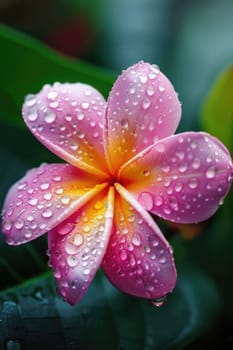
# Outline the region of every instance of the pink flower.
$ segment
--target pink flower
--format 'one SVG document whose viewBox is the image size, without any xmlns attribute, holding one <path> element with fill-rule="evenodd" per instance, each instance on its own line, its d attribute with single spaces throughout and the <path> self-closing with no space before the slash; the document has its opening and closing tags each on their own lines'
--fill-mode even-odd
<svg viewBox="0 0 233 350">
<path fill-rule="evenodd" d="M 203 132 L 189 132 L 173 135 L 180 120 L 181 108 L 176 94 L 171 84 L 156 66 L 141 62 L 123 72 L 114 85 L 107 102 L 93 87 L 83 84 L 62 84 L 56 83 L 52 86 L 47 85 L 36 95 L 28 95 L 22 110 L 26 124 L 35 136 L 49 149 L 69 164 L 42 164 L 39 168 L 30 170 L 22 179 L 11 188 L 5 201 L 3 213 L 3 231 L 9 244 L 16 245 L 30 241 L 48 231 L 48 238 L 50 261 L 60 294 L 71 304 L 76 304 L 86 291 L 100 265 L 111 282 L 122 291 L 141 298 L 154 299 L 162 297 L 173 290 L 176 282 L 176 272 L 171 249 L 168 243 L 148 211 L 167 220 L 180 223 L 194 223 L 207 219 L 216 211 L 229 189 L 232 177 L 232 161 L 227 149 L 215 138 Z"/>
</svg>

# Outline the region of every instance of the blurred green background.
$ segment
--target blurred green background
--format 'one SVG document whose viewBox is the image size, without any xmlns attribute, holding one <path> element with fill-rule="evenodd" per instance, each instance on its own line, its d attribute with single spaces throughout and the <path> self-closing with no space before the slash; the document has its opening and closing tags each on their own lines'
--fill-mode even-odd
<svg viewBox="0 0 233 350">
<path fill-rule="evenodd" d="M 174 85 L 183 106 L 183 117 L 178 131 L 195 130 L 205 130 L 220 138 L 233 153 L 233 0 L 42 0 L 38 1 L 24 0 L 0 0 L 0 195 L 1 207 L 9 186 L 23 175 L 26 170 L 43 162 L 56 161 L 56 157 L 47 152 L 27 131 L 21 120 L 21 106 L 25 94 L 37 92 L 43 84 L 58 81 L 79 81 L 93 85 L 103 93 L 106 98 L 117 75 L 124 69 L 140 60 L 158 64 Z M 179 277 L 176 291 L 168 298 L 168 304 L 158 310 L 144 302 L 121 294 L 107 283 L 100 271 L 83 301 L 73 309 L 63 303 L 54 292 L 54 283 L 47 271 L 46 236 L 22 247 L 7 247 L 1 235 L 0 244 L 0 320 L 0 349 L 11 349 L 25 348 L 32 349 L 50 348 L 59 349 L 156 349 L 179 348 L 198 349 L 233 349 L 233 249 L 232 220 L 233 196 L 232 190 L 224 204 L 213 218 L 199 225 L 177 226 L 161 221 L 161 226 L 174 248 Z M 31 315 L 36 321 L 33 326 L 25 321 Z M 23 330 L 16 331 L 15 324 L 23 324 Z M 48 319 L 53 313 L 53 321 L 48 327 Z M 31 338 L 27 334 L 35 334 Z"/>
</svg>

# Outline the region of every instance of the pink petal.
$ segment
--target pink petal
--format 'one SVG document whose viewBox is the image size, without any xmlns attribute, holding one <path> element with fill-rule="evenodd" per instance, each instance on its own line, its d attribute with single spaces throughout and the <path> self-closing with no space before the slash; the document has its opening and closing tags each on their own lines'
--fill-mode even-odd
<svg viewBox="0 0 233 350">
<path fill-rule="evenodd" d="M 20 181 L 13 185 L 8 194 L 5 201 L 3 211 L 3 232 L 5 233 L 8 244 L 16 245 L 22 243 L 32 240 L 46 232 L 68 217 L 92 196 L 99 192 L 106 185 L 96 185 L 97 181 L 95 175 L 92 176 L 70 165 L 60 164 L 42 164 L 39 168 L 30 170 Z"/>
<path fill-rule="evenodd" d="M 215 212 L 223 200 L 229 190 L 232 178 L 233 169 L 232 162 L 230 155 L 226 149 L 216 138 L 204 133 L 188 132 L 166 138 L 158 142 L 138 157 L 124 166 L 119 177 L 120 177 L 127 188 L 138 200 L 144 208 L 161 217 L 174 222 L 191 223 L 199 222 L 208 218 Z"/>
<path fill-rule="evenodd" d="M 36 95 L 31 95 L 27 96 L 23 107 L 23 114 L 26 124 L 34 135 L 49 149 L 64 160 L 73 165 L 92 173 L 98 174 L 102 174 L 107 171 L 105 160 L 103 156 L 104 152 L 103 143 L 103 120 L 106 106 L 106 102 L 100 93 L 90 86 L 82 84 L 64 84 L 56 83 L 52 86 L 46 84 L 41 91 Z"/>
<path fill-rule="evenodd" d="M 118 288 L 124 292 L 140 297 L 151 299 L 161 298 L 173 290 L 176 280 L 176 273 L 171 248 L 158 227 L 150 216 L 128 192 L 121 186 L 121 185 L 117 184 L 115 186 L 118 192 L 114 212 L 114 231 L 111 236 L 107 251 L 102 264 L 102 268 L 111 282 Z"/>
<path fill-rule="evenodd" d="M 112 228 L 114 192 L 112 187 L 107 195 L 102 193 L 93 199 L 72 216 L 49 232 L 49 247 L 50 263 L 54 271 L 54 275 L 57 281 L 59 293 L 72 305 L 76 304 L 83 296 L 92 280 L 101 262 L 106 250 Z"/>
<path fill-rule="evenodd" d="M 106 148 L 109 153 L 108 160 L 113 171 L 117 170 L 119 166 L 123 164 L 138 153 L 159 139 L 173 134 L 177 127 L 181 116 L 181 107 L 177 95 L 168 79 L 159 71 L 158 67 L 140 61 L 139 63 L 125 70 L 115 83 L 109 97 L 107 111 L 105 137 Z"/>
</svg>

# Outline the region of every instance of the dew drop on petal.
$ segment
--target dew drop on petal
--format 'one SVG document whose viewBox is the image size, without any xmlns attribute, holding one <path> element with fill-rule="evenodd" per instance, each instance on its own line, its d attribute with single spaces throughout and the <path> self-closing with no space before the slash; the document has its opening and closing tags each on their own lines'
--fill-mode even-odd
<svg viewBox="0 0 233 350">
<path fill-rule="evenodd" d="M 50 91 L 47 96 L 47 97 L 49 100 L 53 100 L 57 98 L 58 94 L 56 91 Z"/>
<path fill-rule="evenodd" d="M 68 205 L 70 202 L 70 198 L 68 197 L 63 197 L 62 199 L 61 197 L 61 201 L 64 205 Z"/>
<path fill-rule="evenodd" d="M 84 242 L 83 235 L 79 233 L 76 233 L 73 237 L 72 242 L 74 245 L 79 246 Z"/>
<path fill-rule="evenodd" d="M 155 150 L 156 151 L 160 153 L 163 153 L 166 149 L 165 145 L 163 143 L 160 143 L 156 144 L 154 148 Z"/>
<path fill-rule="evenodd" d="M 147 92 L 148 96 L 153 96 L 155 92 L 154 87 L 150 85 L 147 89 Z"/>
<path fill-rule="evenodd" d="M 36 109 L 37 108 L 31 108 L 28 113 L 28 120 L 34 122 L 32 121 L 36 121 L 38 117 L 38 113 Z"/>
<path fill-rule="evenodd" d="M 143 207 L 147 210 L 152 210 L 154 205 L 153 196 L 148 192 L 144 192 L 140 193 L 140 194 L 138 198 L 138 200 Z"/>
<path fill-rule="evenodd" d="M 36 96 L 32 94 L 28 95 L 27 95 L 25 99 L 25 102 L 28 107 L 31 107 L 35 105 L 37 101 L 36 98 Z"/>
<path fill-rule="evenodd" d="M 190 180 L 188 184 L 189 188 L 194 189 L 196 189 L 198 185 L 198 183 L 197 179 L 194 178 Z"/>
<path fill-rule="evenodd" d="M 46 218 L 50 218 L 53 214 L 53 213 L 51 209 L 46 209 L 46 210 L 42 212 L 42 217 Z"/>
<path fill-rule="evenodd" d="M 148 79 L 146 75 L 140 75 L 139 79 L 141 83 L 145 84 L 146 83 Z"/>
<path fill-rule="evenodd" d="M 18 219 L 15 223 L 14 225 L 16 229 L 22 229 L 24 225 L 24 220 L 22 219 Z"/>
<path fill-rule="evenodd" d="M 82 108 L 86 110 L 87 109 L 89 108 L 89 103 L 87 102 L 83 102 L 82 104 Z"/>
<path fill-rule="evenodd" d="M 161 206 L 163 203 L 163 198 L 160 196 L 156 196 L 154 202 L 155 205 L 157 206 Z"/>
<path fill-rule="evenodd" d="M 80 111 L 77 113 L 77 119 L 80 121 L 84 119 L 84 113 Z"/>
<path fill-rule="evenodd" d="M 54 122 L 56 118 L 56 114 L 54 112 L 50 111 L 48 111 L 45 115 L 45 117 L 44 118 L 46 123 L 50 124 Z"/>
<path fill-rule="evenodd" d="M 211 179 L 215 177 L 217 170 L 216 168 L 212 166 L 213 167 L 209 167 L 206 172 L 206 177 L 209 179 Z"/>
<path fill-rule="evenodd" d="M 180 192 L 182 189 L 183 185 L 181 183 L 177 183 L 175 186 L 175 190 L 176 192 Z"/>
<path fill-rule="evenodd" d="M 194 169 L 196 170 L 200 167 L 201 163 L 200 159 L 196 158 L 195 158 L 192 164 L 193 169 Z"/>
<path fill-rule="evenodd" d="M 163 85 L 159 85 L 158 88 L 160 92 L 164 92 L 165 91 L 165 87 Z"/>
<path fill-rule="evenodd" d="M 141 237 L 138 233 L 134 233 L 131 240 L 134 245 L 136 246 L 140 246 L 142 242 Z"/>
<path fill-rule="evenodd" d="M 121 126 L 126 129 L 127 129 L 129 124 L 127 119 L 122 119 L 120 122 Z"/>
<path fill-rule="evenodd" d="M 123 261 L 125 261 L 127 258 L 128 257 L 127 252 L 125 249 L 122 249 L 119 254 L 120 255 L 120 259 Z"/>
<path fill-rule="evenodd" d="M 149 108 L 151 104 L 151 101 L 147 98 L 146 97 L 143 101 L 143 105 L 142 103 L 144 110 L 145 108 L 145 110 Z"/>
<path fill-rule="evenodd" d="M 65 235 L 69 233 L 73 230 L 74 226 L 74 224 L 72 223 L 67 223 L 64 225 L 62 225 L 57 228 L 57 232 L 61 235 Z"/>
<path fill-rule="evenodd" d="M 76 256 L 71 255 L 67 257 L 67 262 L 70 267 L 72 267 L 77 266 L 79 261 L 78 260 Z"/>
<path fill-rule="evenodd" d="M 28 203 L 28 204 L 32 206 L 36 206 L 38 202 L 38 199 L 37 198 L 33 198 L 29 200 Z"/>
</svg>

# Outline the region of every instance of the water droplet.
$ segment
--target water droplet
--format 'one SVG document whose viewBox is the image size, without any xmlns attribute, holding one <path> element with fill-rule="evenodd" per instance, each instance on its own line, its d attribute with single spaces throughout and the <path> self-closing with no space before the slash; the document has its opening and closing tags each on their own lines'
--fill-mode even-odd
<svg viewBox="0 0 233 350">
<path fill-rule="evenodd" d="M 49 193 L 44 194 L 43 198 L 46 200 L 48 200 L 48 201 L 52 199 L 52 193 L 48 192 Z"/>
<path fill-rule="evenodd" d="M 147 92 L 148 96 L 153 96 L 155 92 L 154 87 L 150 85 L 147 89 Z"/>
<path fill-rule="evenodd" d="M 84 113 L 80 111 L 78 111 L 77 115 L 77 119 L 80 121 L 84 119 Z"/>
<path fill-rule="evenodd" d="M 193 169 L 194 169 L 196 170 L 200 167 L 201 163 L 200 159 L 196 158 L 195 158 L 192 164 Z"/>
<path fill-rule="evenodd" d="M 158 125 L 161 125 L 163 122 L 163 116 L 159 116 L 157 121 Z"/>
<path fill-rule="evenodd" d="M 167 300 L 167 298 L 165 295 L 164 297 L 158 298 L 151 300 L 151 304 L 156 307 L 161 307 L 166 304 Z"/>
<path fill-rule="evenodd" d="M 86 110 L 87 109 L 89 108 L 89 103 L 87 102 L 83 102 L 82 104 L 82 108 Z"/>
<path fill-rule="evenodd" d="M 52 108 L 57 108 L 59 104 L 58 101 L 54 101 L 55 102 L 52 102 L 48 105 Z"/>
<path fill-rule="evenodd" d="M 30 94 L 26 96 L 25 101 L 26 105 L 29 107 L 31 107 L 35 105 L 37 101 L 36 98 L 36 96 L 32 94 Z"/>
<path fill-rule="evenodd" d="M 131 87 L 129 91 L 131 93 L 129 94 L 134 94 L 136 91 L 135 87 Z"/>
<path fill-rule="evenodd" d="M 170 166 L 166 164 L 161 166 L 161 170 L 166 173 L 168 173 L 170 170 Z"/>
<path fill-rule="evenodd" d="M 194 178 L 190 180 L 188 184 L 189 188 L 194 189 L 196 189 L 198 185 L 198 183 L 197 179 Z"/>
<path fill-rule="evenodd" d="M 28 113 L 28 120 L 31 121 L 36 121 L 38 117 L 38 113 L 36 108 L 31 108 Z"/>
<path fill-rule="evenodd" d="M 186 172 L 187 168 L 187 165 L 183 164 L 179 166 L 179 171 L 182 173 Z"/>
<path fill-rule="evenodd" d="M 159 259 L 159 263 L 164 264 L 168 261 L 167 260 L 165 256 L 163 256 Z"/>
<path fill-rule="evenodd" d="M 148 79 L 146 75 L 140 75 L 139 79 L 141 83 L 145 84 L 146 83 Z"/>
<path fill-rule="evenodd" d="M 90 269 L 84 269 L 83 274 L 85 275 L 89 275 L 90 273 Z"/>
<path fill-rule="evenodd" d="M 60 182 L 61 180 L 61 176 L 54 176 L 53 179 L 55 182 Z"/>
<path fill-rule="evenodd" d="M 128 129 L 129 124 L 127 119 L 122 119 L 120 122 L 121 126 L 126 129 L 127 127 Z"/>
<path fill-rule="evenodd" d="M 127 252 L 125 249 L 123 249 L 121 250 L 119 256 L 120 254 L 120 259 L 123 261 L 125 261 L 127 258 L 128 257 Z"/>
<path fill-rule="evenodd" d="M 206 172 L 206 177 L 209 179 L 211 179 L 215 177 L 216 175 L 217 170 L 216 168 L 212 166 L 213 167 L 209 167 Z"/>
<path fill-rule="evenodd" d="M 152 195 L 148 192 L 144 192 L 140 193 L 140 194 L 138 198 L 138 200 L 143 207 L 147 210 L 152 210 L 154 205 L 154 200 Z M 156 200 L 158 198 L 157 196 Z"/>
<path fill-rule="evenodd" d="M 28 203 L 33 206 L 36 206 L 38 202 L 38 199 L 37 198 L 33 198 L 29 200 Z"/>
<path fill-rule="evenodd" d="M 83 139 L 85 135 L 83 131 L 79 130 L 78 129 L 77 134 L 78 138 Z"/>
<path fill-rule="evenodd" d="M 136 246 L 140 246 L 142 242 L 141 240 L 141 236 L 137 233 L 134 233 L 131 240 L 134 245 Z"/>
<path fill-rule="evenodd" d="M 155 205 L 157 206 L 161 206 L 163 203 L 163 198 L 160 196 L 156 196 L 154 202 Z"/>
<path fill-rule="evenodd" d="M 147 177 L 150 175 L 150 171 L 148 169 L 144 169 L 146 170 L 143 170 L 143 175 Z"/>
<path fill-rule="evenodd" d="M 165 145 L 162 143 L 157 143 L 154 148 L 155 150 L 156 151 L 160 153 L 163 153 L 166 149 Z"/>
<path fill-rule="evenodd" d="M 74 267 L 77 266 L 79 261 L 78 260 L 76 256 L 71 255 L 67 257 L 67 262 L 70 267 Z"/>
<path fill-rule="evenodd" d="M 158 88 L 160 92 L 164 92 L 165 91 L 165 87 L 163 85 L 159 85 Z"/>
<path fill-rule="evenodd" d="M 42 212 L 42 217 L 46 218 L 50 218 L 53 214 L 53 213 L 51 209 L 46 209 L 46 210 Z"/>
<path fill-rule="evenodd" d="M 197 145 L 198 144 L 194 141 L 192 141 L 190 145 L 192 149 L 196 149 Z"/>
<path fill-rule="evenodd" d="M 8 231 L 10 230 L 12 226 L 12 222 L 10 221 L 6 221 L 6 223 L 4 225 L 4 229 Z"/>
<path fill-rule="evenodd" d="M 56 91 L 50 91 L 47 96 L 48 99 L 51 100 L 55 100 L 57 98 L 58 94 Z"/>
<path fill-rule="evenodd" d="M 149 108 L 151 104 L 151 101 L 147 98 L 146 97 L 143 101 L 143 107 L 145 110 Z"/>
<path fill-rule="evenodd" d="M 64 205 L 68 205 L 70 202 L 70 198 L 68 197 L 63 197 L 62 196 L 61 201 Z"/>
<path fill-rule="evenodd" d="M 50 184 L 49 186 L 49 183 L 41 183 L 40 188 L 41 190 L 45 190 L 49 188 Z"/>
<path fill-rule="evenodd" d="M 76 233 L 73 237 L 72 242 L 74 245 L 79 246 L 84 242 L 84 240 L 82 234 L 78 233 Z"/>
<path fill-rule="evenodd" d="M 24 220 L 22 219 L 18 219 L 15 223 L 14 225 L 16 229 L 20 229 L 23 228 L 24 224 Z"/>
<path fill-rule="evenodd" d="M 55 191 L 56 195 L 57 193 L 58 195 L 63 193 L 64 191 L 64 189 L 62 188 L 57 188 Z"/>
<path fill-rule="evenodd" d="M 130 222 L 131 223 L 135 221 L 135 215 L 133 214 L 131 215 L 129 215 L 127 219 L 129 223 Z"/>
<path fill-rule="evenodd" d="M 175 191 L 178 192 L 180 192 L 182 189 L 183 185 L 180 183 L 176 183 L 175 187 Z"/>
<path fill-rule="evenodd" d="M 45 115 L 44 119 L 46 123 L 50 124 L 54 122 L 56 118 L 56 114 L 54 112 L 50 111 L 48 111 Z"/>
<path fill-rule="evenodd" d="M 74 229 L 75 225 L 73 223 L 69 223 L 69 222 L 65 224 L 63 224 L 57 227 L 57 232 L 61 235 L 65 235 L 69 233 Z"/>
</svg>

